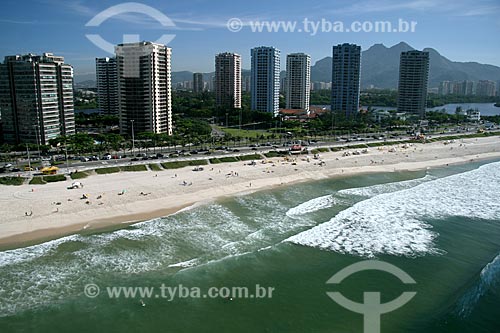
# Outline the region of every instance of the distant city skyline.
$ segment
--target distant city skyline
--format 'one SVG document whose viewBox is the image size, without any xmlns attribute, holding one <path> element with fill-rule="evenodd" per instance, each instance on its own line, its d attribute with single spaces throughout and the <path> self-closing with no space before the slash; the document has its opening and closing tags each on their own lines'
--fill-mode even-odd
<svg viewBox="0 0 500 333">
<path fill-rule="evenodd" d="M 0 29 L 10 32 L 1 35 L 0 60 L 7 55 L 18 54 L 50 52 L 64 56 L 67 62 L 73 64 L 76 77 L 95 73 L 95 58 L 111 56 L 91 43 L 84 35 L 97 33 L 114 45 L 124 42 L 122 35 L 140 35 L 140 40 L 156 41 L 163 33 L 176 34 L 175 39 L 167 45 L 173 49 L 172 60 L 172 71 L 213 72 L 213 56 L 226 51 L 242 55 L 242 69 L 250 69 L 250 49 L 256 45 L 269 45 L 281 49 L 283 64 L 286 54 L 301 52 L 310 54 L 312 64 L 330 54 L 332 44 L 355 43 L 365 50 L 374 44 L 381 43 L 389 47 L 404 40 L 416 49 L 436 48 L 446 57 L 454 61 L 472 61 L 500 66 L 500 45 L 494 42 L 500 30 L 500 23 L 497 18 L 500 11 L 500 5 L 497 0 L 459 0 L 452 2 L 437 0 L 384 1 L 364 0 L 355 2 L 344 0 L 337 1 L 333 4 L 318 0 L 312 0 L 306 3 L 296 0 L 272 3 L 256 0 L 250 9 L 239 2 L 223 0 L 217 2 L 205 1 L 165 3 L 156 1 L 141 2 L 168 16 L 176 26 L 161 30 L 159 23 L 143 14 L 128 13 L 119 15 L 104 22 L 98 27 L 85 26 L 94 16 L 111 6 L 123 3 L 122 1 L 70 0 L 33 0 L 23 2 L 4 0 L 0 17 Z M 252 32 L 248 25 L 250 21 L 267 20 L 302 22 L 305 18 L 318 21 L 324 19 L 346 22 L 373 20 L 383 20 L 395 22 L 400 18 L 418 23 L 414 33 L 377 33 L 371 32 L 319 33 L 314 36 L 297 32 L 292 33 L 282 32 Z M 240 32 L 230 32 L 226 24 L 230 18 L 239 18 L 245 24 Z"/>
</svg>

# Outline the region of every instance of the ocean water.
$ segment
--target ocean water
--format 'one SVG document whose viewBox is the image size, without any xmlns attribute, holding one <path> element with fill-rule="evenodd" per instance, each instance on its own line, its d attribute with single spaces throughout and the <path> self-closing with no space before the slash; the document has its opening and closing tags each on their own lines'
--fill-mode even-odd
<svg viewBox="0 0 500 333">
<path fill-rule="evenodd" d="M 381 291 L 383 303 L 394 299 L 404 291 L 416 291 L 417 295 L 405 306 L 381 317 L 381 332 L 500 332 L 500 162 L 489 161 L 417 172 L 362 175 L 302 184 L 222 200 L 202 206 L 192 207 L 171 216 L 136 224 L 124 229 L 88 234 L 74 235 L 32 246 L 0 252 L 0 332 L 157 332 L 363 332 L 363 316 L 343 308 L 328 297 L 327 292 L 338 291 L 354 301 L 362 302 L 364 291 Z M 203 292 L 212 287 L 247 287 L 252 294 L 256 285 L 274 288 L 272 298 L 216 298 L 178 297 L 172 300 L 158 296 L 157 291 L 162 284 L 173 287 L 199 288 Z M 381 260 L 395 265 L 409 274 L 418 283 L 406 286 L 389 274 L 375 271 L 359 272 L 338 285 L 330 285 L 325 282 L 337 272 L 354 263 L 369 259 Z M 153 296 L 109 298 L 106 287 L 155 287 Z M 96 284 L 101 292 L 95 299 L 84 295 L 85 285 Z"/>
</svg>

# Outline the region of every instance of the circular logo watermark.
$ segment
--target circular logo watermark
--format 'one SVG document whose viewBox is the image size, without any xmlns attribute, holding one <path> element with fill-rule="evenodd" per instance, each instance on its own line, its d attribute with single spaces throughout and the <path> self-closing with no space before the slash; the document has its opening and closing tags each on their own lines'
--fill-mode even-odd
<svg viewBox="0 0 500 333">
<path fill-rule="evenodd" d="M 86 25 L 86 27 L 98 27 L 108 19 L 118 15 L 129 13 L 136 13 L 148 16 L 159 22 L 162 27 L 169 28 L 176 27 L 175 23 L 167 16 L 158 10 L 152 7 L 139 3 L 131 2 L 127 2 L 110 7 L 102 11 L 92 18 Z M 85 36 L 95 45 L 107 53 L 114 54 L 114 47 L 116 43 L 111 43 L 102 38 L 99 34 L 86 34 Z M 153 43 L 168 45 L 177 36 L 174 34 L 164 34 Z M 130 43 L 139 42 L 141 39 L 139 34 L 123 34 L 123 43 Z"/>
<path fill-rule="evenodd" d="M 326 292 L 329 297 L 341 306 L 351 311 L 358 313 L 363 314 L 364 318 L 364 333 L 380 333 L 380 318 L 382 314 L 388 313 L 396 310 L 402 307 L 410 301 L 416 294 L 416 292 L 403 292 L 398 298 L 386 303 L 381 303 L 381 292 L 364 292 L 364 298 L 363 303 L 358 303 L 348 299 L 339 292 Z M 368 270 L 377 270 L 392 274 L 396 277 L 404 284 L 416 284 L 416 281 L 409 275 L 398 267 L 386 262 L 374 260 L 369 260 L 356 263 L 343 269 L 330 278 L 326 284 L 339 284 L 348 277 L 356 273 Z"/>
</svg>

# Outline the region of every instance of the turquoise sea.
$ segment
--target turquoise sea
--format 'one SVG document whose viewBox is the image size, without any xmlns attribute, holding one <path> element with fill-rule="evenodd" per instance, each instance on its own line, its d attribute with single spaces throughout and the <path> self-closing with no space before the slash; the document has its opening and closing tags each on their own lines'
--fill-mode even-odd
<svg viewBox="0 0 500 333">
<path fill-rule="evenodd" d="M 343 308 L 327 296 L 327 292 L 338 291 L 353 301 L 362 302 L 364 291 L 380 291 L 383 302 L 391 301 L 405 291 L 417 291 L 416 296 L 404 306 L 381 317 L 381 332 L 500 332 L 500 162 L 489 161 L 417 172 L 360 175 L 301 184 L 225 199 L 209 204 L 190 208 L 171 216 L 137 224 L 127 228 L 96 233 L 75 235 L 32 246 L 0 252 L 0 332 L 363 332 L 363 316 Z M 251 294 L 257 287 L 274 288 L 272 297 L 219 297 L 215 298 L 179 297 L 167 299 L 157 294 L 161 284 L 168 287 L 198 288 L 204 293 L 212 287 L 247 287 Z M 346 266 L 369 259 L 384 261 L 399 267 L 416 281 L 416 285 L 406 285 L 390 274 L 378 271 L 357 272 L 338 285 L 326 284 L 327 280 Z M 107 287 L 154 287 L 154 294 L 110 298 Z M 95 297 L 87 297 L 85 293 L 95 292 L 94 284 L 101 292 Z"/>
</svg>

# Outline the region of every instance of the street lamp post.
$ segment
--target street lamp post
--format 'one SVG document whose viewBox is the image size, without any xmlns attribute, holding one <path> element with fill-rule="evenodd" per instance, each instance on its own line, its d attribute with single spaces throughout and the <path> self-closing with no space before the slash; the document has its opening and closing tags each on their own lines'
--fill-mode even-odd
<svg viewBox="0 0 500 333">
<path fill-rule="evenodd" d="M 69 169 L 68 153 L 67 148 L 67 139 L 65 136 L 65 156 L 66 164 L 67 174 L 70 174 Z"/>
<path fill-rule="evenodd" d="M 34 125 L 36 133 L 36 137 L 38 150 L 39 159 L 41 160 L 41 156 L 40 143 L 39 126 L 38 124 L 36 125 Z"/>
<path fill-rule="evenodd" d="M 131 124 L 132 134 L 132 155 L 134 155 L 135 147 L 134 126 L 134 120 L 130 120 Z"/>
<path fill-rule="evenodd" d="M 32 173 L 31 170 L 31 161 L 29 148 L 28 144 L 26 144 L 27 151 L 28 161 L 28 165 L 29 171 L 30 177 Z"/>
<path fill-rule="evenodd" d="M 67 138 L 66 134 L 64 130 L 63 124 L 60 125 L 61 133 L 64 133 L 64 142 L 65 154 L 66 170 L 67 168 L 66 172 L 68 175 L 70 174 L 69 169 L 68 153 L 67 148 Z"/>
</svg>

